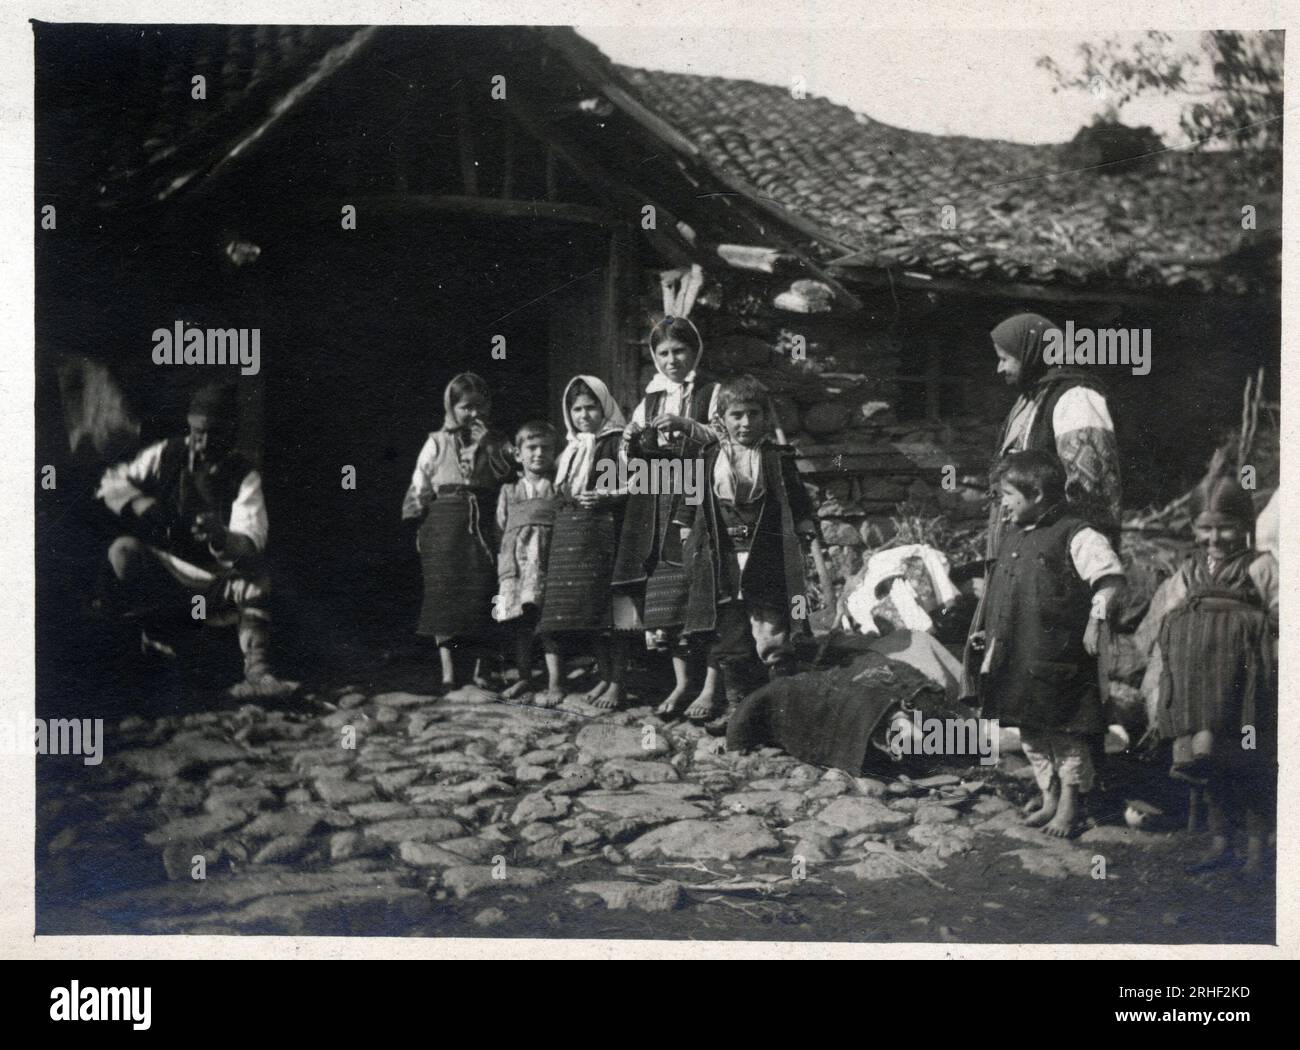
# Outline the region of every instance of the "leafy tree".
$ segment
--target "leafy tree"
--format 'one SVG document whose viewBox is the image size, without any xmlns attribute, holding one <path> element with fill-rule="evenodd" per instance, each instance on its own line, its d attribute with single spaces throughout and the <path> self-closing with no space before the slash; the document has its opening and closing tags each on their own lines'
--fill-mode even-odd
<svg viewBox="0 0 1300 1050">
<path fill-rule="evenodd" d="M 1265 150 L 1280 149 L 1282 140 L 1284 34 L 1280 31 L 1209 31 L 1201 34 L 1200 53 L 1183 48 L 1168 34 L 1152 30 L 1127 46 L 1116 36 L 1078 45 L 1078 65 L 1066 71 L 1047 55 L 1036 62 L 1055 79 L 1053 90 L 1086 89 L 1107 100 L 1099 116 L 1100 123 L 1117 124 L 1120 108 L 1139 95 L 1178 93 L 1194 96 L 1180 116 L 1181 129 L 1196 146 L 1224 145 Z"/>
</svg>

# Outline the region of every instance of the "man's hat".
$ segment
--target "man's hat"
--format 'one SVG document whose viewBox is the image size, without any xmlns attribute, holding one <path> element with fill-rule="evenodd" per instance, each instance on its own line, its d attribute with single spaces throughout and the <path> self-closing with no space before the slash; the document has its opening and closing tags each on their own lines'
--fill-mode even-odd
<svg viewBox="0 0 1300 1050">
<path fill-rule="evenodd" d="M 189 408 L 189 415 L 202 416 L 212 420 L 233 424 L 237 421 L 238 407 L 238 399 L 235 387 L 228 383 L 215 382 L 199 388 L 192 397 Z"/>
</svg>

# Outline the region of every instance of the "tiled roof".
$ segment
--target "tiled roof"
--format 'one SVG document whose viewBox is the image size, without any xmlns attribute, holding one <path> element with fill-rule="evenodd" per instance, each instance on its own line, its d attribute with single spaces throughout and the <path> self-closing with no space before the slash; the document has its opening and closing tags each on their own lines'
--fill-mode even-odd
<svg viewBox="0 0 1300 1050">
<path fill-rule="evenodd" d="M 106 24 L 94 27 L 41 24 L 38 35 L 45 113 L 50 123 L 52 150 L 37 157 L 61 192 L 80 195 L 109 207 L 166 200 L 238 143 L 290 107 L 314 78 L 330 71 L 360 32 L 354 27 L 200 25 L 138 26 Z M 192 98 L 192 77 L 205 77 L 205 99 Z"/>
<path fill-rule="evenodd" d="M 1072 169 L 1065 145 L 1034 145 L 919 133 L 886 125 L 821 98 L 796 99 L 784 88 L 751 82 L 615 66 L 643 103 L 695 144 L 713 169 L 752 188 L 753 193 L 817 224 L 825 234 L 819 253 L 824 260 L 851 255 L 855 264 L 979 280 L 1137 287 L 1191 286 L 1241 292 L 1259 271 L 1251 266 L 1256 258 L 1274 259 L 1281 229 L 1280 164 L 1247 162 L 1233 153 L 1166 151 L 1140 161 L 1135 170 Z M 1243 230 L 1242 207 L 1254 206 L 1256 230 Z"/>
</svg>

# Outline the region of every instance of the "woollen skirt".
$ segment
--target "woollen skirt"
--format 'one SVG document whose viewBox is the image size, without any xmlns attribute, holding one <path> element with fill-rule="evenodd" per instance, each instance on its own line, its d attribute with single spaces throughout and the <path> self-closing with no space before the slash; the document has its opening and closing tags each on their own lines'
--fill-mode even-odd
<svg viewBox="0 0 1300 1050">
<path fill-rule="evenodd" d="M 610 509 L 587 510 L 574 503 L 566 502 L 558 509 L 552 534 L 539 632 L 550 633 L 569 631 L 603 631 L 613 629 L 611 583 L 616 547 L 615 519 Z"/>
<path fill-rule="evenodd" d="M 483 500 L 467 491 L 439 495 L 430 505 L 419 531 L 417 543 L 421 555 L 424 581 L 424 592 L 417 634 L 436 638 L 440 643 L 456 638 L 480 637 L 492 630 L 491 607 L 498 583 L 495 560 L 488 554 L 479 524 L 483 519 Z"/>
<path fill-rule="evenodd" d="M 653 570 L 645 586 L 644 609 L 644 625 L 647 630 L 680 628 L 685 622 L 690 580 L 685 567 L 660 561 Z"/>
</svg>

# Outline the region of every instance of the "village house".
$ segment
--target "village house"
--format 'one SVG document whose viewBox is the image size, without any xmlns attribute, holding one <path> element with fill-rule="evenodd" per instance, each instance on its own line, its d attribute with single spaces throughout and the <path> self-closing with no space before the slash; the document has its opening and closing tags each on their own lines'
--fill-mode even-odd
<svg viewBox="0 0 1300 1050">
<path fill-rule="evenodd" d="M 55 390 L 60 363 L 83 358 L 106 369 L 145 439 L 176 426 L 191 388 L 217 372 L 154 364 L 152 332 L 184 326 L 260 331 L 260 370 L 241 377 L 246 445 L 262 451 L 277 571 L 306 639 L 336 625 L 346 607 L 385 632 L 410 625 L 414 550 L 398 514 L 417 449 L 441 416 L 441 390 L 454 371 L 473 366 L 491 384 L 502 429 L 541 414 L 558 420 L 561 390 L 575 372 L 599 374 L 629 410 L 650 372 L 645 336 L 663 310 L 661 275 L 700 266 L 705 279 L 693 310 L 713 373 L 751 372 L 767 384 L 815 498 L 834 577 L 860 569 L 863 550 L 887 537 L 900 504 L 978 522 L 995 430 L 1012 397 L 995 375 L 988 329 L 1025 307 L 1077 326 L 1150 330 L 1150 374 L 1109 368 L 1131 506 L 1164 500 L 1196 481 L 1220 432 L 1235 423 L 1244 379 L 1263 365 L 1274 398 L 1279 352 L 1280 160 L 1230 152 L 1167 151 L 1134 159 L 1101 130 L 1061 145 L 1026 145 L 910 132 L 779 86 L 618 67 L 569 28 L 169 27 L 98 26 L 96 54 L 62 44 L 71 27 L 37 22 L 37 206 L 55 206 L 55 228 L 37 231 L 37 384 Z M 114 419 L 86 420 L 76 379 L 63 372 L 65 419 L 38 418 L 38 459 L 80 477 L 67 434 L 88 434 L 83 461 L 102 459 Z M 40 559 L 59 559 L 58 504 L 48 500 Z M 61 481 L 59 500 L 87 498 Z M 347 466 L 355 468 L 355 489 L 339 485 Z"/>
</svg>

